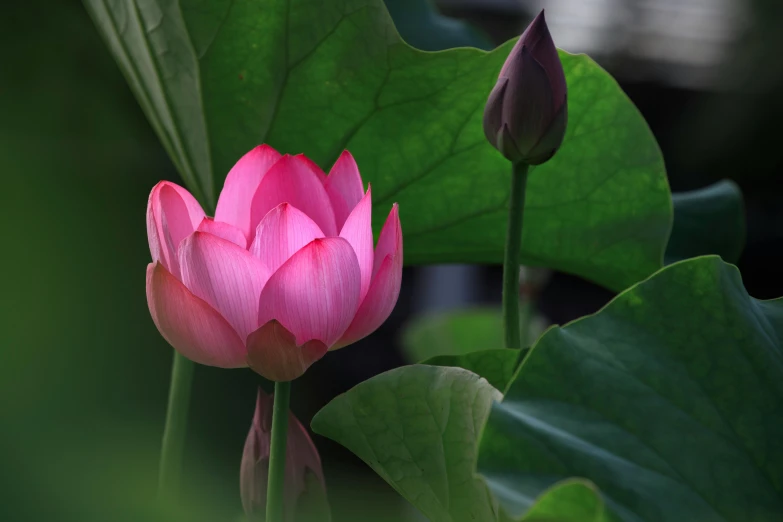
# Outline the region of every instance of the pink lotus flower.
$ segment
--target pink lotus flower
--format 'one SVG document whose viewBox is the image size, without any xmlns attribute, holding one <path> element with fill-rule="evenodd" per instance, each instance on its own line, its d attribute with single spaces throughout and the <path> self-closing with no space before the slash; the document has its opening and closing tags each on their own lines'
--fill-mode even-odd
<svg viewBox="0 0 783 522">
<path fill-rule="evenodd" d="M 403 260 L 401 227 L 396 203 L 392 208 L 374 250 L 371 223 L 371 188 L 365 189 L 353 156 L 345 150 L 327 175 L 305 156 L 283 156 L 264 144 L 244 155 L 229 172 L 218 202 L 214 219 L 207 216 L 189 191 L 171 182 L 160 182 L 150 193 L 147 212 L 147 233 L 153 261 L 147 268 L 147 301 L 154 322 L 165 339 L 184 356 L 202 364 L 227 368 L 248 366 L 268 379 L 281 382 L 295 379 L 328 351 L 346 346 L 372 333 L 388 318 L 399 296 Z"/>
</svg>

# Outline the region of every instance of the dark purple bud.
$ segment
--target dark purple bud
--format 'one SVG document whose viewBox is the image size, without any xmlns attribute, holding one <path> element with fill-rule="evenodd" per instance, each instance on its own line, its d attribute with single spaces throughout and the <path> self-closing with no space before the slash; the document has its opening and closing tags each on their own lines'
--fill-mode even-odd
<svg viewBox="0 0 783 522">
<path fill-rule="evenodd" d="M 286 452 L 286 463 L 284 489 L 284 522 L 296 522 L 315 520 L 329 522 L 330 516 L 325 491 L 325 483 L 319 455 L 305 428 L 292 413 L 289 413 L 289 425 Z M 259 388 L 256 407 L 251 427 L 246 440 L 240 470 L 240 489 L 242 504 L 249 521 L 263 520 L 265 515 L 273 404 L 273 396 L 267 395 Z"/>
<path fill-rule="evenodd" d="M 488 141 L 513 163 L 524 162 L 533 165 L 544 163 L 554 155 L 562 143 L 567 123 L 567 93 L 565 75 L 555 46 L 550 34 L 542 11 L 527 28 L 510 53 L 501 71 L 496 85 L 489 96 L 484 113 L 484 130 Z"/>
</svg>

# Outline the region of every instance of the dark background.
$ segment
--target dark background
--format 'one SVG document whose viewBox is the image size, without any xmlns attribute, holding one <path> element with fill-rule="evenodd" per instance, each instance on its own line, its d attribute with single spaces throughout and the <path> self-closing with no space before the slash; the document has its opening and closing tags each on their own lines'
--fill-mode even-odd
<svg viewBox="0 0 783 522">
<path fill-rule="evenodd" d="M 144 294 L 144 271 L 149 259 L 144 219 L 148 191 L 159 179 L 179 179 L 80 2 L 60 0 L 10 0 L 0 6 L 0 172 L 2 176 L 0 362 L 0 521 L 151 520 L 159 451 L 172 352 L 150 321 Z M 783 209 L 779 177 L 783 108 L 783 24 L 783 3 L 777 0 L 641 1 L 560 0 L 528 2 L 493 0 L 442 0 L 438 6 L 454 17 L 473 21 L 477 31 L 438 19 L 417 0 L 387 0 L 404 37 L 424 49 L 467 44 L 492 46 L 518 34 L 540 7 L 546 6 L 555 41 L 571 52 L 587 51 L 615 75 L 650 123 L 664 153 L 673 190 L 689 190 L 729 177 L 741 185 L 747 205 L 748 243 L 739 264 L 749 293 L 762 299 L 783 295 Z M 391 319 L 371 338 L 326 357 L 293 387 L 293 409 L 305 423 L 324 403 L 364 379 L 405 362 L 398 349 L 401 327 L 413 317 L 428 310 L 500 301 L 499 267 L 406 269 L 400 301 Z M 197 367 L 186 458 L 185 499 L 193 520 L 239 520 L 238 466 L 260 378 L 249 371 Z M 414 520 L 413 510 L 349 453 L 319 437 L 336 520 Z M 598 309 L 612 294 L 576 278 L 554 273 L 541 289 L 540 309 L 549 321 L 561 323 Z M 429 23 L 439 24 L 438 39 Z"/>
</svg>

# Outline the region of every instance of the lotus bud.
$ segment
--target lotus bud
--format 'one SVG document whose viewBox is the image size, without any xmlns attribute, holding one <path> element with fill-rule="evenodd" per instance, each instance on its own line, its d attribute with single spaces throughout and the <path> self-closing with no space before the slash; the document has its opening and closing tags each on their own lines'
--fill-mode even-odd
<svg viewBox="0 0 783 522">
<path fill-rule="evenodd" d="M 286 449 L 286 460 L 284 484 L 284 522 L 327 522 L 331 519 L 326 497 L 324 476 L 319 455 L 305 428 L 292 413 L 289 413 L 289 425 Z M 248 520 L 254 522 L 263 520 L 266 506 L 273 406 L 273 396 L 265 394 L 259 387 L 256 407 L 251 427 L 246 440 L 240 471 L 240 488 L 242 504 Z"/>
<path fill-rule="evenodd" d="M 564 138 L 567 120 L 567 93 L 565 75 L 555 46 L 550 34 L 542 11 L 527 28 L 510 53 L 501 71 L 497 82 L 488 99 L 485 109 L 483 123 L 485 134 L 489 142 L 514 164 L 522 162 L 532 165 L 538 165 L 549 160 L 559 148 Z"/>
</svg>

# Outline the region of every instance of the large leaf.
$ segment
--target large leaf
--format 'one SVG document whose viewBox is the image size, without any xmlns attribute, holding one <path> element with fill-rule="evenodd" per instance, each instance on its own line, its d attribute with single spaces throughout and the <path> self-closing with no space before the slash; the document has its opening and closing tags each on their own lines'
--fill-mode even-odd
<svg viewBox="0 0 783 522">
<path fill-rule="evenodd" d="M 479 468 L 507 510 L 520 514 L 544 488 L 565 477 L 582 476 L 594 482 L 622 521 L 770 522 L 782 519 L 783 505 L 783 300 L 761 301 L 748 297 L 736 268 L 713 256 L 684 261 L 670 266 L 618 296 L 599 313 L 545 333 L 526 358 L 500 404 L 494 406 L 481 441 Z"/>
<path fill-rule="evenodd" d="M 481 479 L 474 475 L 477 437 L 486 420 L 490 405 L 500 395 L 483 380 L 463 369 L 415 365 L 393 370 L 372 378 L 333 400 L 314 417 L 312 424 L 314 431 L 339 442 L 355 453 L 433 522 L 509 522 L 516 520 L 501 512 Z M 565 480 L 544 491 L 521 520 L 528 522 L 607 522 L 611 519 L 593 485 L 584 480 Z"/>
<path fill-rule="evenodd" d="M 497 508 L 483 481 L 474 475 L 478 435 L 486 420 L 492 401 L 500 398 L 499 393 L 483 379 L 463 369 L 415 365 L 389 371 L 362 383 L 333 400 L 317 413 L 312 422 L 313 430 L 344 445 L 363 460 L 403 496 L 420 510 L 433 522 L 490 522 L 498 519 Z"/>
<path fill-rule="evenodd" d="M 733 263 L 737 262 L 744 247 L 746 231 L 743 196 L 740 187 L 728 179 L 701 189 L 673 194 L 674 221 L 664 260 L 668 264 L 688 258 L 702 255 L 715 254 L 719 255 L 726 261 Z"/>
<path fill-rule="evenodd" d="M 407 262 L 502 262 L 510 166 L 484 139 L 481 122 L 484 104 L 513 41 L 490 53 L 466 48 L 428 54 L 409 47 L 399 37 L 381 0 L 84 0 L 137 97 L 189 187 L 211 205 L 227 171 L 244 152 L 264 141 L 285 152 L 304 152 L 327 168 L 346 147 L 354 153 L 366 180 L 374 183 L 374 225 L 379 228 L 393 200 L 400 202 Z M 569 128 L 563 147 L 554 160 L 533 170 L 530 177 L 523 240 L 524 262 L 572 272 L 617 290 L 624 288 L 660 268 L 671 221 L 671 203 L 661 154 L 644 120 L 611 77 L 587 57 L 561 54 L 569 86 Z"/>
</svg>

